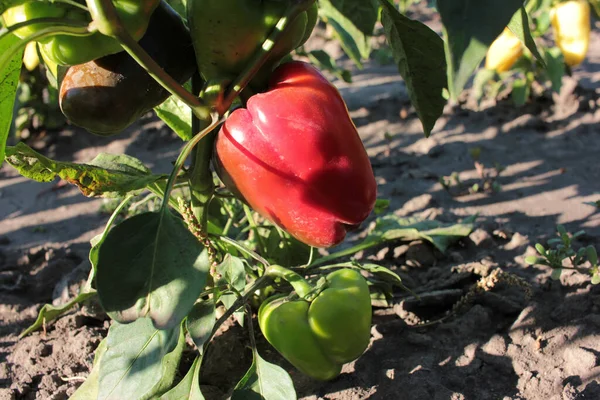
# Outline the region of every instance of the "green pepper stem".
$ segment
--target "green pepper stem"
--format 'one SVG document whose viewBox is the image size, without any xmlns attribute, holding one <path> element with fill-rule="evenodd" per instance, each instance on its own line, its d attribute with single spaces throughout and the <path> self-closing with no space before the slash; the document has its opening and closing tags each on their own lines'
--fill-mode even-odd
<svg viewBox="0 0 600 400">
<path fill-rule="evenodd" d="M 176 161 L 168 180 L 164 191 L 163 202 L 161 208 L 161 212 L 164 212 L 168 206 L 171 192 L 176 181 L 177 176 L 184 163 L 196 145 L 205 137 L 215 129 L 218 124 L 222 122 L 214 112 L 212 115 L 212 122 L 204 129 L 193 137 L 183 148 Z"/>
<path fill-rule="evenodd" d="M 220 114 L 224 113 L 228 109 L 235 99 L 244 89 L 268 59 L 270 54 L 278 40 L 285 32 L 295 18 L 302 12 L 306 10 L 313 4 L 315 0 L 297 0 L 289 6 L 284 14 L 279 20 L 272 32 L 262 45 L 253 55 L 246 67 L 230 85 L 224 97 L 222 104 L 217 107 Z"/>
<path fill-rule="evenodd" d="M 66 24 L 59 26 L 53 26 L 42 29 L 24 38 L 19 40 L 0 55 L 0 71 L 4 69 L 7 64 L 18 51 L 31 41 L 36 41 L 40 39 L 58 34 L 61 34 L 73 36 L 87 36 L 93 33 L 88 26 L 83 27 L 79 24 Z"/>
<path fill-rule="evenodd" d="M 208 206 L 213 197 L 215 187 L 212 173 L 210 169 L 210 162 L 212 154 L 215 135 L 212 133 L 203 140 L 198 143 L 192 155 L 191 171 L 189 181 L 192 209 L 197 220 L 199 221 L 201 229 L 206 230 L 208 219 Z M 192 93 L 199 93 L 202 87 L 203 82 L 199 74 L 195 74 L 192 78 Z M 192 132 L 197 132 L 206 127 L 206 121 L 202 121 L 192 114 Z"/>
<path fill-rule="evenodd" d="M 165 71 L 160 66 L 139 44 L 127 31 L 121 21 L 111 0 L 86 0 L 89 9 L 93 19 L 92 23 L 102 34 L 116 38 L 122 46 L 137 63 L 141 66 L 164 88 L 191 108 L 193 113 L 201 120 L 207 123 L 211 120 L 211 112 L 209 107 L 205 105 L 201 99 L 189 92 Z"/>
<path fill-rule="evenodd" d="M 276 265 L 272 265 L 266 268 L 265 275 L 274 278 L 280 278 L 285 280 L 290 283 L 298 295 L 302 298 L 306 297 L 312 289 L 309 283 L 301 276 L 299 274 L 281 266 Z"/>
</svg>

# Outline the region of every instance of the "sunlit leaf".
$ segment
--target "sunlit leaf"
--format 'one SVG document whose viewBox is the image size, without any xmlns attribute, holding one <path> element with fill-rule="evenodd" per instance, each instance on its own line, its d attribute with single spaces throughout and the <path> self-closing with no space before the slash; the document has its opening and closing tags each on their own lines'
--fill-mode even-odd
<svg viewBox="0 0 600 400">
<path fill-rule="evenodd" d="M 448 64 L 448 76 L 449 88 L 452 98 L 456 99 L 477 67 L 479 66 L 492 42 L 496 39 L 507 25 L 515 13 L 523 4 L 523 0 L 495 0 L 481 1 L 459 0 L 437 0 L 436 5 L 441 17 L 444 28 L 446 52 L 446 56 Z"/>
<path fill-rule="evenodd" d="M 19 143 L 15 146 L 6 147 L 6 161 L 22 175 L 30 179 L 40 182 L 51 182 L 57 177 L 76 185 L 87 197 L 96 196 L 112 197 L 123 195 L 129 192 L 143 189 L 147 186 L 166 177 L 162 175 L 153 175 L 150 170 L 145 167 L 142 162 L 133 157 L 126 155 L 114 155 L 101 153 L 88 164 L 79 164 L 67 162 L 54 161 L 40 154 L 23 143 Z"/>
<path fill-rule="evenodd" d="M 544 59 L 537 49 L 537 46 L 531 34 L 529 23 L 529 18 L 524 7 L 521 7 L 513 16 L 510 21 L 508 27 L 513 34 L 518 37 L 521 41 L 531 52 L 542 65 L 545 69 L 547 67 Z"/>
<path fill-rule="evenodd" d="M 106 351 L 100 361 L 100 368 L 98 400 L 120 400 L 125 399 L 132 400 L 153 399 L 167 391 L 173 383 L 178 367 L 182 351 L 185 345 L 185 335 L 179 325 L 167 330 L 158 330 L 154 328 L 151 320 L 147 318 L 141 318 L 131 324 L 121 324 L 113 322 L 106 339 Z"/>
<path fill-rule="evenodd" d="M 340 43 L 343 49 L 359 68 L 363 68 L 361 60 L 368 58 L 371 50 L 369 36 L 365 35 L 360 29 L 356 27 L 352 21 L 343 14 L 332 4 L 331 0 L 319 0 L 319 11 L 321 18 L 325 18 L 328 24 L 333 28 Z"/>
<path fill-rule="evenodd" d="M 292 400 L 296 399 L 296 393 L 291 379 L 289 375 L 285 370 L 278 366 L 270 363 L 261 358 L 255 348 L 253 351 L 253 362 L 250 368 L 244 376 L 235 387 L 231 400 L 248 400 L 252 399 L 261 400 L 282 400 L 280 399 Z"/>
<path fill-rule="evenodd" d="M 0 71 L 0 167 L 4 160 L 6 143 L 10 132 L 13 113 L 13 109 L 21 68 L 22 64 L 23 50 L 16 52 L 10 60 Z M 0 38 L 0 54 L 6 52 L 9 48 L 17 43 L 18 38 L 12 34 Z M 6 9 L 8 4 L 15 3 L 7 0 L 0 2 L 0 10 Z"/>
</svg>

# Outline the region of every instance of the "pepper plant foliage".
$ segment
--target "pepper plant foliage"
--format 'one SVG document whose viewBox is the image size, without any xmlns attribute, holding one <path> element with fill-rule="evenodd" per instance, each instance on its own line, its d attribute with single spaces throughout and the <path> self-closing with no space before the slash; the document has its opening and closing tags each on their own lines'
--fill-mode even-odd
<svg viewBox="0 0 600 400">
<path fill-rule="evenodd" d="M 300 62 L 278 65 L 284 57 L 305 56 L 318 67 L 346 80 L 352 78 L 323 50 L 308 51 L 303 47 L 318 19 L 328 25 L 350 59 L 360 68 L 370 55 L 373 35 L 383 31 L 426 136 L 430 134 L 446 103 L 446 90 L 455 98 L 484 57 L 487 48 L 507 25 L 537 55 L 521 1 L 492 0 L 484 2 L 460 0 L 438 0 L 437 5 L 444 27 L 443 38 L 424 24 L 401 13 L 397 2 L 380 0 L 173 0 L 168 2 L 187 24 L 176 19 L 173 23 L 191 36 L 199 70 L 190 81 L 180 84 L 168 74 L 160 59 L 149 57 L 151 43 L 129 27 L 153 24 L 146 12 L 155 8 L 172 10 L 164 1 L 134 2 L 145 6 L 134 16 L 124 14 L 126 0 L 49 1 L 0 0 L 0 13 L 27 3 L 11 15 L 26 16 L 8 25 L 4 16 L 0 45 L 0 158 L 28 178 L 45 183 L 58 177 L 78 186 L 85 196 L 115 197 L 121 200 L 102 233 L 92 240 L 90 254 L 91 273 L 79 296 L 63 306 L 44 305 L 37 320 L 23 335 L 28 334 L 80 303 L 96 298 L 113 321 L 107 336 L 97 348 L 92 371 L 72 399 L 204 399 L 200 387 L 203 358 L 218 327 L 232 316 L 249 330 L 253 362 L 233 390 L 232 398 L 295 399 L 292 380 L 284 369 L 261 358 L 256 347 L 251 317 L 261 304 L 271 310 L 260 318 L 260 326 L 268 340 L 291 364 L 311 376 L 324 380 L 336 377 L 343 364 L 358 357 L 368 345 L 371 303 L 383 306 L 396 286 L 403 287 L 399 277 L 389 269 L 373 264 L 332 261 L 389 240 L 426 239 L 442 252 L 473 229 L 472 218 L 450 226 L 432 221 L 381 217 L 362 244 L 323 257 L 306 243 L 328 247 L 342 241 L 347 230 L 362 222 L 375 206 L 375 191 L 368 195 L 335 197 L 334 190 L 346 184 L 358 191 L 375 185 L 372 169 L 343 102 L 333 87 L 318 70 Z M 21 143 L 6 147 L 24 45 L 33 40 L 41 44 L 58 37 L 102 40 L 104 53 L 77 61 L 92 64 L 105 87 L 122 82 L 102 72 L 103 65 L 132 66 L 121 75 L 147 83 L 145 71 L 172 95 L 154 109 L 185 143 L 170 175 L 154 173 L 133 156 L 103 153 L 83 165 L 50 159 Z M 48 45 L 39 49 L 60 90 L 69 62 L 48 53 Z M 252 190 L 266 181 L 289 189 L 290 198 L 273 209 L 274 199 Z M 185 376 L 176 376 L 187 337 L 192 339 L 198 355 Z M 286 339 L 279 330 L 287 317 L 308 334 Z M 207 16 L 224 22 L 222 30 L 208 38 L 200 21 Z M 53 14 L 53 7 L 77 7 L 78 22 Z M 162 200 L 157 211 L 137 213 L 134 208 L 152 198 Z M 362 323 L 347 327 L 335 318 L 355 312 Z M 271 147 L 256 143 L 252 129 L 270 135 Z M 114 99 L 101 107 L 119 106 L 119 112 L 140 111 L 138 105 L 123 106 Z M 225 149 L 243 148 L 236 163 L 225 157 Z M 286 120 L 279 117 L 277 103 L 286 104 Z M 293 95 L 304 81 L 303 102 Z M 298 356 L 301 347 L 313 354 L 308 360 Z M 266 92 L 275 100 L 258 100 L 257 92 Z M 234 36 L 228 24 L 236 24 L 246 18 Z M 41 4 L 52 11 L 44 15 L 34 9 Z M 261 180 L 255 186 L 240 184 L 249 179 Z M 217 184 L 210 160 L 224 185 Z M 293 216 L 294 225 L 279 216 Z M 111 118 L 103 107 L 100 118 Z M 319 168 L 306 168 L 307 159 Z M 297 152 L 282 151 L 295 146 Z M 33 34 L 23 35 L 23 27 Z"/>
</svg>

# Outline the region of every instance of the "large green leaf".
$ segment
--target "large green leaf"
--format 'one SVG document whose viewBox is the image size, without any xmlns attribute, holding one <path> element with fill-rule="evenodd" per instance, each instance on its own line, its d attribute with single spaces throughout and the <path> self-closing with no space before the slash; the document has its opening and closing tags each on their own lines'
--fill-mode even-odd
<svg viewBox="0 0 600 400">
<path fill-rule="evenodd" d="M 546 65 L 545 60 L 539 52 L 535 42 L 532 36 L 529 24 L 529 18 L 524 7 L 521 7 L 513 16 L 509 22 L 508 27 L 515 36 L 517 36 L 521 41 L 531 52 L 542 65 L 545 69 Z"/>
<path fill-rule="evenodd" d="M 168 328 L 178 325 L 192 308 L 195 302 L 205 285 L 210 263 L 207 252 L 195 236 L 191 233 L 180 219 L 166 211 L 158 213 L 149 212 L 137 215 L 126 220 L 112 229 L 102 244 L 99 250 L 96 283 L 101 303 L 112 319 L 125 323 L 149 316 L 157 328 Z"/>
<path fill-rule="evenodd" d="M 366 35 L 372 35 L 376 22 L 377 22 L 379 9 L 377 0 L 330 0 L 330 4 L 341 14 L 347 18 L 356 28 Z M 319 3 L 321 4 L 326 3 L 321 1 Z"/>
<path fill-rule="evenodd" d="M 190 369 L 183 379 L 178 384 L 178 385 L 161 396 L 159 400 L 204 400 L 204 396 L 202 395 L 199 383 L 199 375 L 203 357 L 199 356 L 195 360 Z"/>
<path fill-rule="evenodd" d="M 203 355 L 204 345 L 211 335 L 216 322 L 216 313 L 214 299 L 209 299 L 195 304 L 186 319 L 186 328 L 200 353 Z"/>
<path fill-rule="evenodd" d="M 448 76 L 449 88 L 452 98 L 456 99 L 465 86 L 471 76 L 483 59 L 489 46 L 499 35 L 507 25 L 515 13 L 523 4 L 523 0 L 492 0 L 482 1 L 460 0 L 437 0 L 437 7 L 442 19 L 446 41 L 446 55 L 448 66 Z"/>
<path fill-rule="evenodd" d="M 58 177 L 78 186 L 82 193 L 88 197 L 95 196 L 113 197 L 123 195 L 135 190 L 140 190 L 161 179 L 165 179 L 166 175 L 153 175 L 149 169 L 144 166 L 142 162 L 128 155 L 114 155 L 101 153 L 88 164 L 79 164 L 67 162 L 54 161 L 40 154 L 23 143 L 19 143 L 15 146 L 6 147 L 6 161 L 17 170 L 21 175 L 39 182 L 49 182 Z"/>
<path fill-rule="evenodd" d="M 446 101 L 443 97 L 443 90 L 447 87 L 446 68 L 443 41 L 437 34 L 421 22 L 409 19 L 401 14 L 386 0 L 380 0 L 383 7 L 382 16 L 382 23 L 396 63 L 400 73 L 405 81 L 410 99 L 422 123 L 425 135 L 429 135 L 434 126 L 436 121 L 442 113 Z"/>
<path fill-rule="evenodd" d="M 85 381 L 68 400 L 82 400 L 97 399 L 99 390 L 100 367 L 100 363 L 104 354 L 106 353 L 107 345 L 107 340 L 106 338 L 100 342 L 95 352 L 93 367 Z"/>
<path fill-rule="evenodd" d="M 141 318 L 130 324 L 113 323 L 109 331 L 106 341 L 106 350 L 100 361 L 98 400 L 135 400 L 154 399 L 168 390 L 173 383 L 178 367 L 182 351 L 185 346 L 185 337 L 184 332 L 179 325 L 167 330 L 159 330 L 153 327 L 152 321 L 147 318 Z"/>
<path fill-rule="evenodd" d="M 17 88 L 19 79 L 22 62 L 23 51 L 18 51 L 0 71 L 0 167 L 4 159 L 6 143 L 11 128 L 15 98 Z M 18 38 L 11 33 L 0 40 L 0 54 L 5 52 L 18 41 Z M 7 7 L 4 5 L 11 2 L 5 1 L 0 3 L 0 10 Z"/>
<path fill-rule="evenodd" d="M 332 4 L 331 0 L 319 0 L 319 10 L 320 16 L 326 20 L 328 24 L 332 26 L 343 49 L 359 68 L 363 68 L 361 60 L 369 57 L 371 49 L 369 37 L 358 28 L 347 16 L 343 14 Z"/>
<path fill-rule="evenodd" d="M 293 383 L 289 375 L 285 370 L 278 366 L 270 363 L 261 358 L 256 349 L 253 349 L 253 362 L 250 368 L 235 387 L 231 400 L 280 400 L 284 399 L 289 400 L 293 400 L 297 398 Z"/>
</svg>

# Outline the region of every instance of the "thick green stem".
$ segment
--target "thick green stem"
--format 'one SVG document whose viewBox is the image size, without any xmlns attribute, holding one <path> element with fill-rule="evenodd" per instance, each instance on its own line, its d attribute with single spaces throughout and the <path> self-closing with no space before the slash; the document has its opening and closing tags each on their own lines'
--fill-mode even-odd
<svg viewBox="0 0 600 400">
<path fill-rule="evenodd" d="M 189 183 L 191 198 L 192 210 L 202 229 L 205 231 L 208 223 L 208 206 L 214 194 L 214 184 L 210 164 L 215 136 L 214 132 L 209 135 L 197 145 L 192 156 L 191 173 Z M 199 74 L 195 74 L 192 79 L 192 93 L 198 93 L 202 90 L 203 82 Z M 205 127 L 205 121 L 201 121 L 194 114 L 192 117 L 192 132 L 198 132 Z"/>
<path fill-rule="evenodd" d="M 79 27 L 86 28 L 86 36 L 93 32 L 88 30 L 87 31 L 88 23 L 84 21 L 76 21 L 63 18 L 56 18 L 48 17 L 46 18 L 37 18 L 28 20 L 14 24 L 5 28 L 0 36 L 1 38 L 24 27 L 35 25 L 48 25 L 49 29 L 51 27 L 63 28 L 61 27 Z"/>
<path fill-rule="evenodd" d="M 217 125 L 221 122 L 217 115 L 213 114 L 213 119 L 210 125 L 194 136 L 184 147 L 176 161 L 174 167 L 168 180 L 165 188 L 162 207 L 162 212 L 166 209 L 169 203 L 170 195 L 176 180 L 178 174 L 187 159 L 194 148 L 198 143 L 215 129 Z"/>
<path fill-rule="evenodd" d="M 265 270 L 265 275 L 274 278 L 280 278 L 285 280 L 290 283 L 298 295 L 303 298 L 307 296 L 312 289 L 309 283 L 301 276 L 295 272 L 283 267 L 276 265 L 271 265 Z"/>
<path fill-rule="evenodd" d="M 195 95 L 189 92 L 167 73 L 160 66 L 139 44 L 127 31 L 124 27 L 111 0 L 86 0 L 89 9 L 93 19 L 93 24 L 102 34 L 116 38 L 122 46 L 129 54 L 133 58 L 162 86 L 173 95 L 189 106 L 197 117 L 208 125 L 211 120 L 211 109 L 205 105 L 202 100 Z"/>
</svg>

